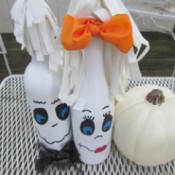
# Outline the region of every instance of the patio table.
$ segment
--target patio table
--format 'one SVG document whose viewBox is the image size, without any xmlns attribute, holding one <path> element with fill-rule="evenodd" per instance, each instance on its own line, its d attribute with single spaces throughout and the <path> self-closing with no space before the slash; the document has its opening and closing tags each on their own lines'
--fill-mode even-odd
<svg viewBox="0 0 175 175">
<path fill-rule="evenodd" d="M 38 153 L 38 139 L 32 123 L 32 114 L 27 103 L 26 97 L 26 93 L 24 87 L 23 75 L 11 75 L 3 80 L 0 86 L 0 175 L 33 175 L 37 174 L 35 170 L 35 163 Z M 68 174 L 73 175 L 73 174 L 77 175 L 77 169 L 80 169 L 84 175 L 140 175 L 175 175 L 175 160 L 170 162 L 165 165 L 162 165 L 154 167 L 145 167 L 139 166 L 125 158 L 118 150 L 116 146 L 113 143 L 110 155 L 107 160 L 103 163 L 98 165 L 93 166 L 82 164 L 78 164 L 76 168 L 74 166 L 69 169 L 61 170 L 51 164 L 44 172 L 44 174 L 49 175 L 62 175 Z M 175 93 L 175 78 L 171 77 L 144 77 L 139 80 L 130 80 L 129 84 L 129 88 L 140 85 L 147 84 L 156 84 L 170 88 Z"/>
</svg>

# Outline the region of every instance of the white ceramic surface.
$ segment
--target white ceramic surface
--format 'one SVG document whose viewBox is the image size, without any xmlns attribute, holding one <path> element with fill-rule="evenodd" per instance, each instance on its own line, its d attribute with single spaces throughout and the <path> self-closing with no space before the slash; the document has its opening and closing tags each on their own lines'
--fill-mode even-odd
<svg viewBox="0 0 175 175">
<path fill-rule="evenodd" d="M 105 77 L 104 70 L 102 49 L 104 44 L 102 40 L 98 38 L 93 38 L 90 45 L 84 50 L 84 54 L 86 61 L 86 65 L 85 78 L 82 85 L 79 96 L 76 103 L 81 103 L 81 100 L 85 101 L 85 105 L 82 110 L 74 109 L 76 108 L 76 104 L 71 108 L 71 112 L 73 129 L 73 133 L 75 144 L 80 154 L 80 158 L 82 162 L 89 164 L 97 164 L 103 162 L 108 156 L 110 152 L 111 142 L 111 138 L 113 121 L 114 103 L 114 99 L 110 93 L 108 85 Z"/>
<path fill-rule="evenodd" d="M 38 134 L 39 139 L 41 143 L 47 147 L 47 148 L 57 150 L 61 150 L 64 145 L 72 138 L 71 125 L 70 113 L 69 108 L 66 104 L 61 103 L 57 96 L 60 87 L 61 75 L 61 70 L 57 73 L 49 71 L 47 61 L 39 62 L 33 60 L 28 66 L 25 72 L 24 76 L 24 80 L 27 97 L 33 116 L 34 125 Z"/>
</svg>

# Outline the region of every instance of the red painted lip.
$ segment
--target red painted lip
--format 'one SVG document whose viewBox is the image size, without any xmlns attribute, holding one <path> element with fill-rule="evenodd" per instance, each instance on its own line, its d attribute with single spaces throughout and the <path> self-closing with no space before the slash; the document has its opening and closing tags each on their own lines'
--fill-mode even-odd
<svg viewBox="0 0 175 175">
<path fill-rule="evenodd" d="M 95 153 L 99 153 L 103 151 L 107 148 L 107 145 L 103 145 L 105 146 L 100 147 L 95 150 Z"/>
</svg>

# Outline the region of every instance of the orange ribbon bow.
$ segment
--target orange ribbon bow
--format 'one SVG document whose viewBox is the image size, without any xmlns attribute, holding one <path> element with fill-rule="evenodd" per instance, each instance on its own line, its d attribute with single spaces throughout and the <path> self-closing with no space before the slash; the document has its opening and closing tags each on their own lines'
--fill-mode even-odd
<svg viewBox="0 0 175 175">
<path fill-rule="evenodd" d="M 101 21 L 97 19 L 91 18 L 84 18 L 76 19 L 73 17 L 69 15 L 64 16 L 62 31 L 62 43 L 65 49 L 68 50 L 78 50 L 86 48 L 90 42 L 93 36 L 98 36 L 102 39 L 113 44 L 115 46 L 121 51 L 125 53 L 126 53 L 130 50 L 133 45 L 132 31 L 132 27 L 130 21 L 130 20 L 127 14 L 120 14 L 113 16 L 110 20 L 104 23 Z"/>
</svg>

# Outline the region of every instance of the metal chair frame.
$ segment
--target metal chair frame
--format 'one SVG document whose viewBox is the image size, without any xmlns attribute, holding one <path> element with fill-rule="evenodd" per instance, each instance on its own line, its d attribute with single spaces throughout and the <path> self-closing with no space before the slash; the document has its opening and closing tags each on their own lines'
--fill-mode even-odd
<svg viewBox="0 0 175 175">
<path fill-rule="evenodd" d="M 12 76 L 12 72 L 8 61 L 7 55 L 7 52 L 5 46 L 3 42 L 3 40 L 1 36 L 1 33 L 0 35 L 0 54 L 4 55 L 3 56 L 4 61 L 8 72 L 10 76 L 11 74 Z"/>
</svg>

